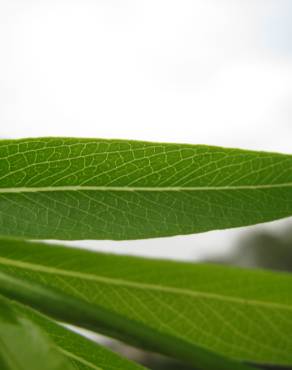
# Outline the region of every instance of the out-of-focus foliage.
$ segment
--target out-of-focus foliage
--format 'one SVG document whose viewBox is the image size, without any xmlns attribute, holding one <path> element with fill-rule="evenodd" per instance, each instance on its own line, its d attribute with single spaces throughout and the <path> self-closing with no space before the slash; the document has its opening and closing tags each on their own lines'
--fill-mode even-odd
<svg viewBox="0 0 292 370">
<path fill-rule="evenodd" d="M 239 239 L 231 252 L 223 257 L 215 257 L 208 259 L 208 262 L 220 263 L 225 264 L 243 267 L 249 267 L 268 269 L 278 271 L 292 271 L 292 224 L 290 224 L 280 233 L 267 230 L 260 230 L 251 232 L 247 232 Z"/>
</svg>

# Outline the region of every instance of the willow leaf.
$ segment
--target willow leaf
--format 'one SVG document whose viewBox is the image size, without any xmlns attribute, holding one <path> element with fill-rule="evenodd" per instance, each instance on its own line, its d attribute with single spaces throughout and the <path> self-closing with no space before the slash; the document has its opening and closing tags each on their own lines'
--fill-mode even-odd
<svg viewBox="0 0 292 370">
<path fill-rule="evenodd" d="M 25 316 L 44 331 L 54 344 L 58 351 L 72 363 L 74 370 L 146 370 L 145 368 L 128 360 L 121 357 L 115 353 L 90 340 L 87 339 L 78 334 L 73 332 L 34 310 L 31 309 L 26 306 L 18 304 L 10 300 L 9 304 L 19 313 Z M 35 350 L 38 351 L 38 342 L 35 346 Z M 37 370 L 43 369 L 43 366 L 39 366 Z M 31 368 L 28 367 L 24 368 L 34 370 Z M 27 344 L 23 347 L 27 349 Z M 49 368 L 49 370 L 54 370 L 53 368 Z M 61 368 L 60 370 L 65 370 L 65 368 Z"/>
<path fill-rule="evenodd" d="M 252 271 L 220 266 L 191 264 L 103 254 L 86 251 L 36 243 L 26 243 L 3 240 L 0 243 L 0 271 L 21 280 L 23 285 L 0 278 L 0 292 L 14 298 L 27 303 L 61 320 L 83 326 L 145 348 L 186 360 L 195 365 L 211 369 L 227 369 L 226 364 L 219 358 L 215 360 L 207 351 L 213 351 L 219 354 L 239 360 L 261 363 L 292 364 L 292 296 L 291 291 L 292 275 L 258 271 Z M 40 284 L 33 288 L 29 284 Z M 240 368 L 231 365 L 230 369 Z"/>
<path fill-rule="evenodd" d="M 150 143 L 133 141 L 90 139 L 40 138 L 41 139 L 0 140 L 0 235 L 42 239 L 135 239 L 195 233 L 209 230 L 236 227 L 274 220 L 292 215 L 292 156 L 272 153 L 257 152 L 196 145 Z"/>
<path fill-rule="evenodd" d="M 53 370 L 74 370 L 75 368 L 71 362 L 66 359 L 58 350 L 53 343 L 45 333 L 21 311 L 17 309 L 7 300 L 0 296 L 0 362 L 1 370 Z"/>
</svg>

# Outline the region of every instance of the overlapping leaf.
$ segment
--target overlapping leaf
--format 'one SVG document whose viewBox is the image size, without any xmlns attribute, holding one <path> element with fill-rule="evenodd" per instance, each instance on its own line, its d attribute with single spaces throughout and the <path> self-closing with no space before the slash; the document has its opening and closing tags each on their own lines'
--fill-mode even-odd
<svg viewBox="0 0 292 370">
<path fill-rule="evenodd" d="M 53 370 L 74 370 L 75 368 L 71 362 L 62 354 L 58 350 L 54 344 L 44 332 L 40 328 L 40 327 L 30 320 L 24 312 L 15 308 L 10 302 L 0 296 L 0 366 L 1 370 Z"/>
<path fill-rule="evenodd" d="M 0 141 L 0 235 L 47 239 L 133 239 L 192 233 L 215 229 L 235 227 L 268 221 L 292 215 L 292 156 L 286 155 L 203 146 L 137 142 L 133 141 L 86 139 L 43 138 L 39 139 L 5 140 Z"/>
<path fill-rule="evenodd" d="M 0 280 L 0 292 L 29 303 L 54 316 L 101 332 L 150 349 L 185 359 L 195 364 L 198 359 L 203 361 L 209 356 L 199 349 L 211 350 L 236 359 L 255 362 L 288 364 L 292 362 L 292 296 L 291 292 L 292 280 L 291 275 L 257 271 L 251 271 L 220 266 L 202 265 L 107 255 L 85 251 L 33 243 L 26 243 L 2 240 L 0 244 L 0 270 L 23 280 L 23 286 Z M 26 282 L 35 283 L 51 288 L 52 292 L 32 290 L 26 286 Z"/>
<path fill-rule="evenodd" d="M 107 312 L 96 306 L 91 307 L 69 296 L 33 282 L 19 279 L 7 274 L 0 273 L 0 292 L 14 300 L 26 304 L 21 306 L 37 323 L 44 327 L 59 346 L 59 350 L 75 363 L 78 369 L 96 369 L 96 361 L 98 365 L 97 370 L 126 369 L 143 369 L 124 360 L 100 347 L 95 348 L 88 343 L 81 343 L 85 340 L 65 329 L 60 327 L 46 317 L 35 311 L 28 310 L 27 304 L 53 316 L 58 319 L 99 330 L 105 333 L 111 332 L 116 333 L 117 338 L 129 339 L 133 343 L 143 343 L 143 347 L 157 351 L 189 362 L 194 365 L 196 369 L 221 370 L 253 370 L 254 368 L 233 360 L 213 353 L 197 346 L 178 340 L 164 333 L 159 334 L 160 343 L 154 340 L 155 332 L 143 324 L 132 323 L 116 313 Z M 141 333 L 143 333 L 143 339 L 141 342 Z"/>
<path fill-rule="evenodd" d="M 43 330 L 50 339 L 54 351 L 58 351 L 56 358 L 65 357 L 69 363 L 67 368 L 64 361 L 59 363 L 63 366 L 55 369 L 64 370 L 70 369 L 73 370 L 143 370 L 145 368 L 137 364 L 132 363 L 107 349 L 67 329 L 34 310 L 30 309 L 23 305 L 10 301 L 9 305 L 18 316 L 26 317 L 26 321 L 30 321 L 29 331 L 24 339 L 17 326 L 13 334 L 16 334 L 10 338 L 13 346 L 12 362 L 21 362 L 21 354 L 28 358 L 29 355 L 33 355 L 29 363 L 22 363 L 22 367 L 14 369 L 16 370 L 23 369 L 38 370 L 42 369 L 55 370 L 50 359 L 44 356 L 41 339 L 38 335 L 35 335 L 35 329 L 31 330 L 35 325 Z M 6 341 L 10 334 L 6 327 L 1 325 L 0 334 L 0 342 Z M 1 310 L 0 321 L 6 318 L 3 315 L 3 305 Z M 1 304 L 4 299 L 0 298 Z M 32 343 L 27 340 L 30 338 Z M 33 349 L 33 353 L 29 352 Z M 1 370 L 5 370 L 1 366 Z"/>
</svg>

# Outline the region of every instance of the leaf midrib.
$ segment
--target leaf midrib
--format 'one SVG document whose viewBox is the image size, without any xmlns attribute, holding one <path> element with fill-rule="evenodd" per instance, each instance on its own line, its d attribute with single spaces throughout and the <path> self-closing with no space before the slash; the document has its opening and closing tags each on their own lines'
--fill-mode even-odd
<svg viewBox="0 0 292 370">
<path fill-rule="evenodd" d="M 254 306 L 259 306 L 274 309 L 292 311 L 292 306 L 287 304 L 271 302 L 269 301 L 261 301 L 253 299 L 246 299 L 222 294 L 222 295 L 215 293 L 204 292 L 187 289 L 183 289 L 170 286 L 163 286 L 158 284 L 154 285 L 149 283 L 143 283 L 116 278 L 111 278 L 103 276 L 99 276 L 92 274 L 79 272 L 71 270 L 66 270 L 42 265 L 38 265 L 28 262 L 18 261 L 3 257 L 0 257 L 0 264 L 7 266 L 54 275 L 59 275 L 93 281 L 100 283 L 144 290 L 159 291 L 163 293 L 168 293 L 193 297 L 209 299 L 235 303 Z"/>
<path fill-rule="evenodd" d="M 91 186 L 84 185 L 68 186 L 53 186 L 31 187 L 18 187 L 0 188 L 0 194 L 15 193 L 30 193 L 47 192 L 88 191 L 100 191 L 135 192 L 162 192 L 166 191 L 169 192 L 174 191 L 178 192 L 183 191 L 205 191 L 228 190 L 251 190 L 270 189 L 277 188 L 292 187 L 292 183 L 281 183 L 277 184 L 271 184 L 251 185 L 217 186 L 193 186 L 195 187 L 187 186 L 163 187 L 159 186 L 155 187 L 153 186 L 149 187 L 143 186 Z"/>
</svg>

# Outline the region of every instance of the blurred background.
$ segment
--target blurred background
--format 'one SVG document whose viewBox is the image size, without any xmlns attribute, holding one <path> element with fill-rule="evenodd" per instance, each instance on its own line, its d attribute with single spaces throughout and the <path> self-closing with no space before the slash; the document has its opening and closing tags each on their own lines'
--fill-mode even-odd
<svg viewBox="0 0 292 370">
<path fill-rule="evenodd" d="M 120 138 L 216 145 L 292 153 L 292 0 L 99 0 L 0 0 L 0 138 L 11 138 L 45 136 L 66 136 Z M 292 269 L 292 221 L 288 219 L 255 227 L 212 232 L 196 235 L 143 241 L 117 242 L 105 241 L 99 242 L 85 241 L 72 244 L 88 248 L 121 253 L 186 260 L 220 262 L 249 267 L 260 267 L 288 271 Z M 128 348 L 122 348 L 127 355 L 137 358 L 153 369 L 183 369 L 183 365 L 171 364 L 164 359 L 146 355 Z M 115 349 L 121 350 L 120 344 L 109 342 Z"/>
</svg>

